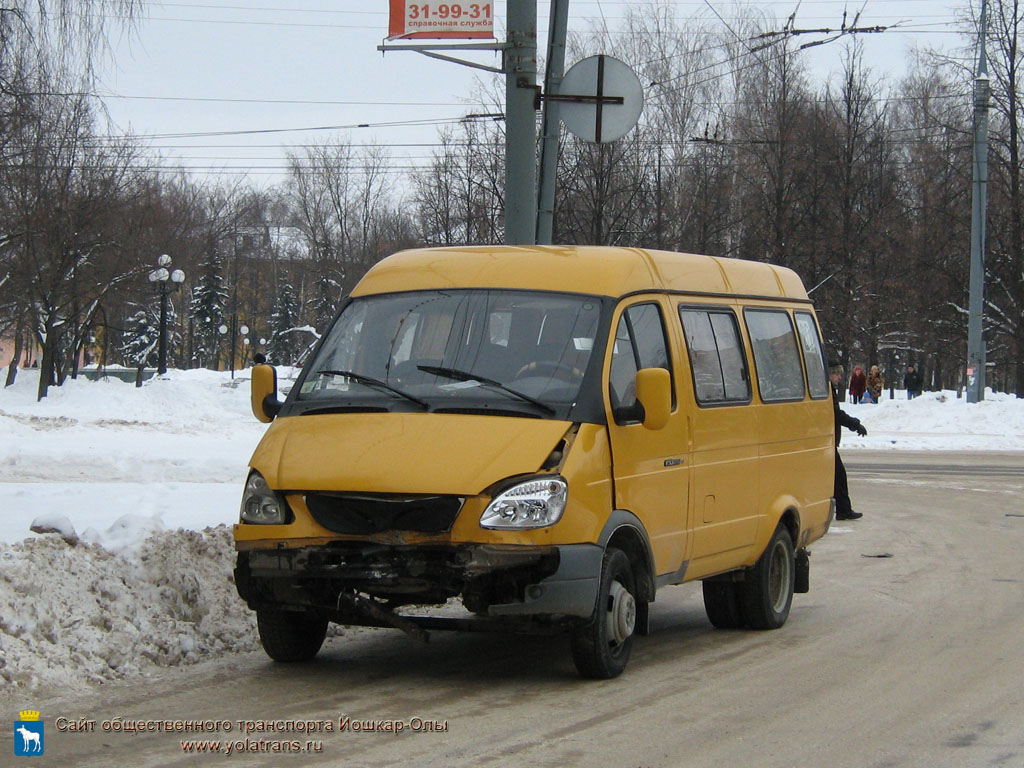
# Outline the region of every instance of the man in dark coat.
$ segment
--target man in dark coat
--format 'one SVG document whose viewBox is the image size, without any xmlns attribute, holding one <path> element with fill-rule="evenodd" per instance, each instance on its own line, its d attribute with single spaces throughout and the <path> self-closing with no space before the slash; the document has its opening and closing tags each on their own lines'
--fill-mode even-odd
<svg viewBox="0 0 1024 768">
<path fill-rule="evenodd" d="M 841 439 L 841 426 L 857 432 L 861 436 L 867 436 L 867 430 L 858 419 L 847 414 L 839 407 L 839 384 L 843 377 L 842 367 L 832 366 L 830 373 L 830 378 L 832 389 L 834 411 L 835 445 L 835 468 L 834 497 L 836 501 L 836 520 L 851 520 L 860 518 L 864 514 L 853 510 L 849 494 L 847 474 L 838 450 Z"/>
<path fill-rule="evenodd" d="M 912 364 L 907 366 L 907 370 L 904 377 L 904 387 L 907 392 L 907 398 L 912 399 L 920 395 L 922 390 L 922 378 L 919 372 L 918 373 Z"/>
</svg>

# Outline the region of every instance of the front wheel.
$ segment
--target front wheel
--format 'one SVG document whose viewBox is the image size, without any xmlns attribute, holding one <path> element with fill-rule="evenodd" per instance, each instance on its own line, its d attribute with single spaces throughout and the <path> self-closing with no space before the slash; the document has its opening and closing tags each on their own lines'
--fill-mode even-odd
<svg viewBox="0 0 1024 768">
<path fill-rule="evenodd" d="M 635 580 L 631 563 L 627 555 L 619 549 L 608 548 L 603 559 L 598 605 L 594 615 L 589 622 L 574 629 L 571 641 L 573 660 L 581 676 L 594 679 L 608 679 L 618 676 L 625 669 L 631 650 L 639 605 L 636 596 Z"/>
<path fill-rule="evenodd" d="M 757 562 L 746 575 L 741 594 L 744 616 L 749 627 L 756 629 L 775 629 L 781 627 L 787 620 L 793 598 L 795 570 L 793 545 L 789 531 L 780 523 L 766 549 Z"/>
<path fill-rule="evenodd" d="M 313 613 L 267 609 L 257 609 L 257 626 L 261 642 L 268 656 L 276 662 L 298 662 L 307 661 L 316 656 L 325 639 L 328 623 L 327 619 Z"/>
</svg>

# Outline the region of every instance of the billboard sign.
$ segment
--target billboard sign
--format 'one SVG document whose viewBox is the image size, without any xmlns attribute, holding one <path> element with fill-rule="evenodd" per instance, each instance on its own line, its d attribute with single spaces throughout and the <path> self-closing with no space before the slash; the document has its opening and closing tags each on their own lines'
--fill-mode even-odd
<svg viewBox="0 0 1024 768">
<path fill-rule="evenodd" d="M 410 0 L 390 0 L 390 18 L 388 39 L 490 39 L 494 38 L 493 21 L 493 3 L 467 2 L 456 1 L 439 3 L 431 2 L 414 2 Z"/>
</svg>

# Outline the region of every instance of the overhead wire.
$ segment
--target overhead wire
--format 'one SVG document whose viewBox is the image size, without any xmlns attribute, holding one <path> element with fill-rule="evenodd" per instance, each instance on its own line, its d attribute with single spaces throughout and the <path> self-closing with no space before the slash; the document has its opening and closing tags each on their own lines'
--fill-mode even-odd
<svg viewBox="0 0 1024 768">
<path fill-rule="evenodd" d="M 451 125 L 466 121 L 468 116 L 399 121 L 361 122 L 332 125 L 212 131 L 202 131 L 156 134 L 141 137 L 148 141 L 158 142 L 194 139 L 215 139 L 224 137 L 302 132 L 341 131 L 375 128 Z M 251 99 L 236 97 L 209 97 L 105 94 L 103 98 L 134 100 L 256 104 L 306 104 L 316 106 L 384 106 L 407 107 L 456 106 L 445 102 L 367 102 L 307 99 Z M 382 10 L 286 8 L 261 7 L 248 4 L 217 5 L 208 3 L 171 2 L 154 3 L 144 0 L 144 4 L 156 7 L 232 11 L 318 14 L 333 18 L 347 15 L 384 18 L 388 14 Z M 665 84 L 704 71 L 719 70 L 725 65 L 736 62 L 749 55 L 748 51 L 651 84 L 662 87 L 665 94 L 686 88 L 695 88 L 721 78 L 736 74 L 764 62 L 755 62 L 715 73 L 699 81 L 686 83 L 678 89 L 667 88 Z M 381 29 L 380 25 L 324 23 L 309 23 L 273 20 L 195 18 L 179 19 L 151 16 L 150 20 L 197 23 L 253 24 L 265 26 L 370 29 Z M 579 21 L 601 21 L 606 33 L 610 34 L 603 5 L 633 9 L 637 6 L 661 7 L 660 2 L 648 3 L 611 0 L 574 0 L 574 5 L 596 6 L 599 16 L 578 16 Z M 926 27 L 938 26 L 944 28 L 933 32 L 958 33 L 947 28 L 952 16 L 915 14 L 918 19 L 945 19 L 937 22 L 916 21 L 912 26 L 887 31 L 887 33 L 922 31 Z M 225 148 L 230 145 L 163 144 L 156 149 Z M 845 4 L 846 0 L 807 0 L 807 6 Z M 697 9 L 708 4 L 706 0 L 692 0 L 692 2 L 674 2 L 673 6 L 692 6 Z M 723 43 L 672 56 L 680 56 L 728 46 L 733 43 Z M 471 117 L 477 119 L 501 120 L 503 115 L 492 113 Z M 425 146 L 443 147 L 443 142 L 418 142 Z M 930 0 L 904 0 L 901 5 L 911 2 L 930 2 Z M 787 54 L 783 53 L 768 59 L 769 63 Z M 727 22 L 715 11 L 716 15 L 728 26 Z M 298 147 L 309 145 L 293 144 Z"/>
</svg>

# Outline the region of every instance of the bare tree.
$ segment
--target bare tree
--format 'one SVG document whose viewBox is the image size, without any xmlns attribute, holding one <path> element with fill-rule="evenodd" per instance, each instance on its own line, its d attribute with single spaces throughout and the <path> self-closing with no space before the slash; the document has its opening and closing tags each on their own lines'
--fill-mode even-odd
<svg viewBox="0 0 1024 768">
<path fill-rule="evenodd" d="M 5 181 L 10 185 L 7 212 L 8 225 L 16 235 L 10 251 L 15 284 L 26 292 L 33 335 L 42 352 L 38 396 L 44 398 L 50 385 L 64 380 L 69 360 L 79 348 L 100 302 L 111 289 L 131 275 L 134 267 L 119 260 L 117 246 L 110 236 L 112 218 L 123 208 L 133 179 L 132 164 L 135 149 L 129 144 L 90 145 L 93 115 L 85 96 L 65 97 L 45 97 L 45 118 L 21 134 L 23 150 L 20 161 L 5 168 Z"/>
<path fill-rule="evenodd" d="M 929 388 L 957 387 L 966 341 L 966 324 L 961 309 L 966 307 L 969 264 L 966 255 L 969 240 L 971 149 L 969 101 L 963 97 L 962 85 L 922 58 L 917 58 L 899 88 L 899 107 L 892 131 L 900 143 L 906 214 L 902 229 L 905 246 L 902 257 L 909 267 L 900 283 L 909 311 L 907 325 L 919 359 L 915 360 Z"/>
<path fill-rule="evenodd" d="M 369 146 L 358 151 L 346 138 L 342 137 L 305 148 L 303 153 L 289 153 L 289 174 L 287 189 L 297 225 L 305 234 L 312 273 L 311 278 L 299 293 L 299 303 L 313 307 L 316 324 L 321 326 L 330 317 L 342 294 L 350 290 L 369 268 L 386 254 L 389 228 L 395 214 L 389 156 L 382 146 Z"/>
<path fill-rule="evenodd" d="M 41 120 L 49 119 L 52 108 L 47 99 L 48 94 L 87 92 L 92 85 L 96 56 L 105 50 L 111 17 L 119 20 L 115 26 L 131 25 L 142 6 L 142 0 L 7 0 L 0 9 L 0 173 L 6 176 L 10 168 L 16 175 L 24 171 L 26 159 L 39 148 L 30 137 Z M 7 383 L 13 383 L 26 333 L 29 310 L 22 284 L 13 278 L 15 254 L 18 250 L 23 254 L 28 246 L 23 240 L 28 232 L 6 218 L 16 196 L 8 186 L 10 192 L 0 204 L 0 308 L 6 320 L 0 322 L 13 328 L 16 355 L 8 370 Z M 7 179 L 0 179 L 1 188 Z"/>
</svg>

